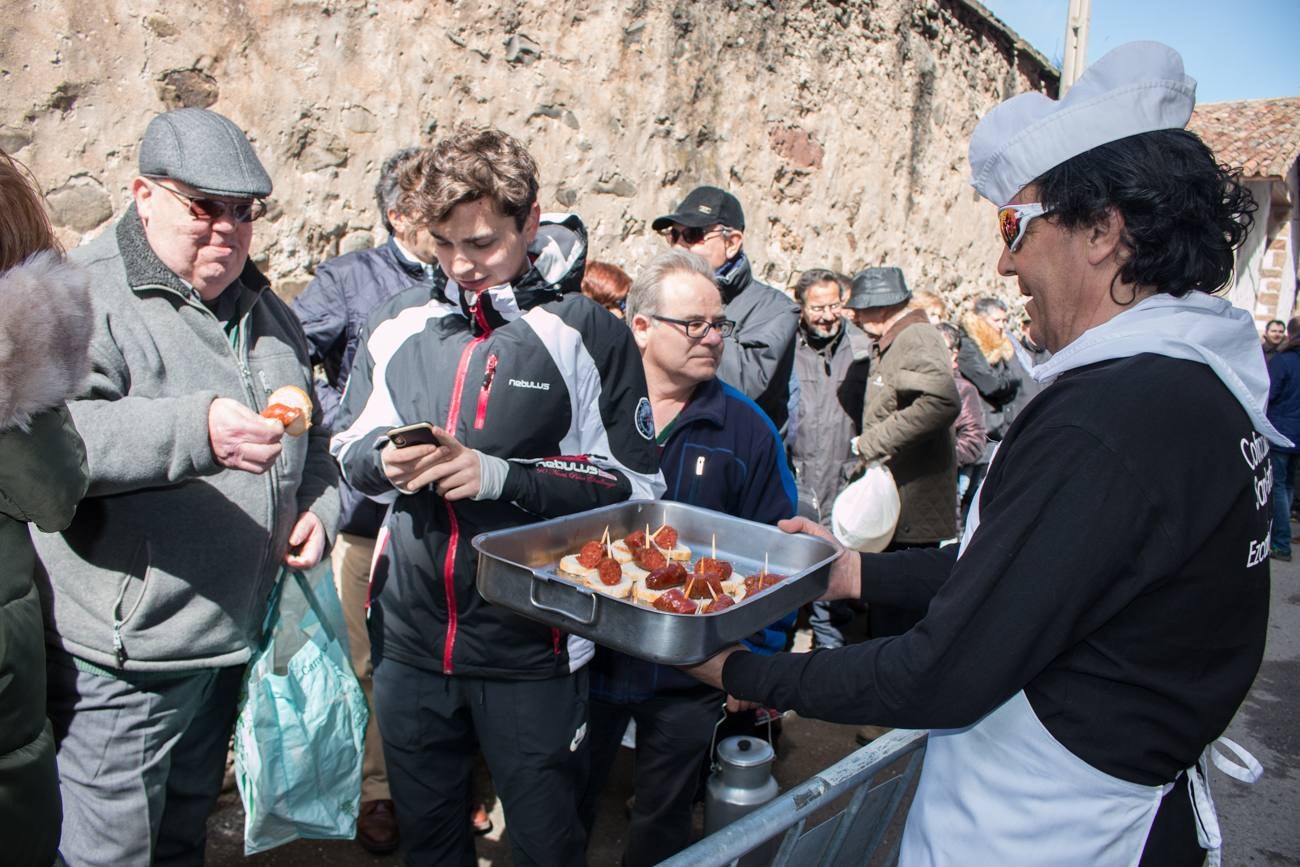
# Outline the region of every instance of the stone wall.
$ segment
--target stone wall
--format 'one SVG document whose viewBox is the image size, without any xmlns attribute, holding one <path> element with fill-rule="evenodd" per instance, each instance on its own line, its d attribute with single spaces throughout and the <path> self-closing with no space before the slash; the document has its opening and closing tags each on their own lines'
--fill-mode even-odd
<svg viewBox="0 0 1300 867">
<path fill-rule="evenodd" d="M 993 272 L 999 249 L 993 210 L 969 188 L 966 143 L 979 116 L 1001 99 L 1029 88 L 1055 92 L 1055 71 L 970 0 L 718 0 L 626 0 L 620 4 L 590 0 L 218 0 L 197 5 L 134 0 L 0 2 L 6 25 L 0 35 L 0 146 L 28 164 L 44 189 L 63 242 L 72 247 L 106 227 L 126 206 L 141 132 L 156 111 L 184 105 L 211 107 L 245 126 L 276 184 L 270 215 L 256 227 L 255 254 L 285 296 L 300 290 L 320 260 L 384 240 L 371 193 L 380 162 L 397 147 L 434 140 L 461 121 L 498 126 L 524 139 L 542 166 L 542 209 L 578 211 L 591 229 L 592 255 L 632 267 L 663 244 L 647 227 L 696 183 L 714 183 L 735 190 L 747 211 L 746 248 L 762 276 L 784 286 L 803 268 L 826 265 L 849 272 L 873 263 L 902 265 L 914 288 L 932 288 L 956 299 L 980 291 L 1015 292 Z"/>
</svg>

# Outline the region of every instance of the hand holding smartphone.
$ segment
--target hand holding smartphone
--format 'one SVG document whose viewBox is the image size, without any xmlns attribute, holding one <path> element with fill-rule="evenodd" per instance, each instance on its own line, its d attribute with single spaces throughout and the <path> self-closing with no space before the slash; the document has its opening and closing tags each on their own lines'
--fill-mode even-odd
<svg viewBox="0 0 1300 867">
<path fill-rule="evenodd" d="M 458 441 L 442 429 L 427 422 L 422 422 L 390 429 L 386 435 L 395 448 L 405 448 L 417 445 L 431 445 L 445 447 L 454 447 L 459 445 Z"/>
</svg>

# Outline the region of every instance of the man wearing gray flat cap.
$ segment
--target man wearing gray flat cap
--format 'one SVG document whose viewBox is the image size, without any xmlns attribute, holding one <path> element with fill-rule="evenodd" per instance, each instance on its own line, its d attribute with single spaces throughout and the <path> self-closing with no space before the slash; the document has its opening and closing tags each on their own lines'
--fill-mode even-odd
<svg viewBox="0 0 1300 867">
<path fill-rule="evenodd" d="M 988 112 L 969 144 L 974 188 L 997 208 L 1002 248 L 997 271 L 1019 285 L 1035 337 L 1053 354 L 1030 371 L 1043 388 L 1008 427 L 973 504 L 961 544 L 933 551 L 843 556 L 832 567 L 830 598 L 913 600 L 927 605 L 922 621 L 902 636 L 814 654 L 758 657 L 734 649 L 700 667 L 734 696 L 838 722 L 868 721 L 930 730 L 925 761 L 901 843 L 900 865 L 1200 865 L 1220 863 L 1221 834 L 1208 789 L 1208 764 L 1246 782 L 1258 777 L 1259 763 L 1222 735 L 1259 671 L 1268 629 L 1271 445 L 1293 445 L 1266 418 L 1269 382 L 1251 314 L 1212 294 L 1229 281 L 1255 205 L 1245 187 L 1186 126 L 1196 89 L 1175 50 L 1152 41 L 1120 45 L 1093 64 L 1059 102 L 1039 93 L 1020 94 Z M 818 532 L 812 523 L 788 522 L 787 529 Z"/>
<path fill-rule="evenodd" d="M 853 439 L 852 450 L 863 462 L 882 461 L 894 477 L 900 500 L 899 518 L 889 550 L 938 546 L 939 542 L 956 536 L 956 458 L 952 425 L 962 408 L 951 371 L 950 355 L 942 336 L 922 310 L 908 308 L 911 295 L 901 270 L 895 267 L 872 267 L 855 274 L 845 312 L 874 340 L 860 436 Z M 872 637 L 900 634 L 920 619 L 924 606 L 911 610 L 874 603 L 869 609 L 868 618 Z"/>
<path fill-rule="evenodd" d="M 309 351 L 298 321 L 248 258 L 254 221 L 264 213 L 271 182 L 242 130 L 222 115 L 199 109 L 181 109 L 154 117 L 144 133 L 130 207 L 110 230 L 70 255 L 91 273 L 92 373 L 68 408 L 86 444 L 90 485 L 70 527 L 60 533 L 35 533 L 48 644 L 48 712 L 54 727 L 64 818 L 61 852 L 70 865 L 202 863 L 207 816 L 219 791 L 245 665 L 258 642 L 271 590 L 281 568 L 310 568 L 322 558 L 337 520 L 336 472 L 323 426 L 289 437 L 282 423 L 259 415 L 273 389 L 288 385 L 311 391 Z"/>
</svg>

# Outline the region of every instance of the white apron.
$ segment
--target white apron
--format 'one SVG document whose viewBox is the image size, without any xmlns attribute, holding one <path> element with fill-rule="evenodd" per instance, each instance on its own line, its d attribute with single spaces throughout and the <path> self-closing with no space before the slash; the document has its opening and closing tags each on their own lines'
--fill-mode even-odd
<svg viewBox="0 0 1300 867">
<path fill-rule="evenodd" d="M 967 728 L 931 731 L 915 799 L 908 815 L 899 857 L 899 867 L 967 865 L 1078 865 L 1082 867 L 1131 867 L 1138 863 L 1161 800 L 1174 784 L 1147 786 L 1120 780 L 1091 766 L 1057 742 L 1037 718 L 1023 690 Z M 1263 772 L 1257 761 L 1236 744 L 1222 737 L 1219 741 L 1237 753 L 1245 767 L 1230 764 L 1211 744 L 1187 774 L 1201 847 L 1209 850 L 1208 865 L 1218 867 L 1221 836 L 1208 784 L 1207 756 L 1228 775 L 1252 783 Z M 961 542 L 963 552 L 979 522 L 979 499 L 976 495 Z"/>
</svg>

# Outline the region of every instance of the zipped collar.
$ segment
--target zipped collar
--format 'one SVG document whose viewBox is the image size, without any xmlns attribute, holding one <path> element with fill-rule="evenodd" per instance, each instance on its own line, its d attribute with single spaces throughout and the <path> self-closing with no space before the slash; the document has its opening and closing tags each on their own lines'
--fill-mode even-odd
<svg viewBox="0 0 1300 867">
<path fill-rule="evenodd" d="M 747 288 L 752 281 L 752 269 L 750 263 L 742 249 L 734 258 L 725 263 L 715 273 L 719 289 L 722 295 L 724 305 L 729 304 Z"/>
<path fill-rule="evenodd" d="M 726 401 L 722 383 L 716 377 L 697 385 L 688 402 L 673 421 L 673 434 L 676 434 L 693 424 L 700 423 L 708 424 L 720 429 L 725 426 L 726 416 Z"/>
<path fill-rule="evenodd" d="M 585 269 L 587 235 L 585 227 L 577 216 L 572 214 L 543 214 L 537 235 L 528 250 L 529 266 L 523 274 L 510 283 L 487 289 L 469 297 L 437 267 L 432 280 L 434 297 L 454 298 L 471 324 L 473 334 L 478 335 L 489 332 L 519 317 L 528 310 L 543 303 L 556 300 L 565 294 L 581 291 L 581 281 Z"/>
<path fill-rule="evenodd" d="M 427 272 L 423 264 L 418 261 L 408 257 L 407 253 L 399 246 L 395 238 L 390 236 L 385 244 L 385 248 L 395 262 L 403 272 L 412 277 L 423 279 L 427 277 Z"/>
</svg>

